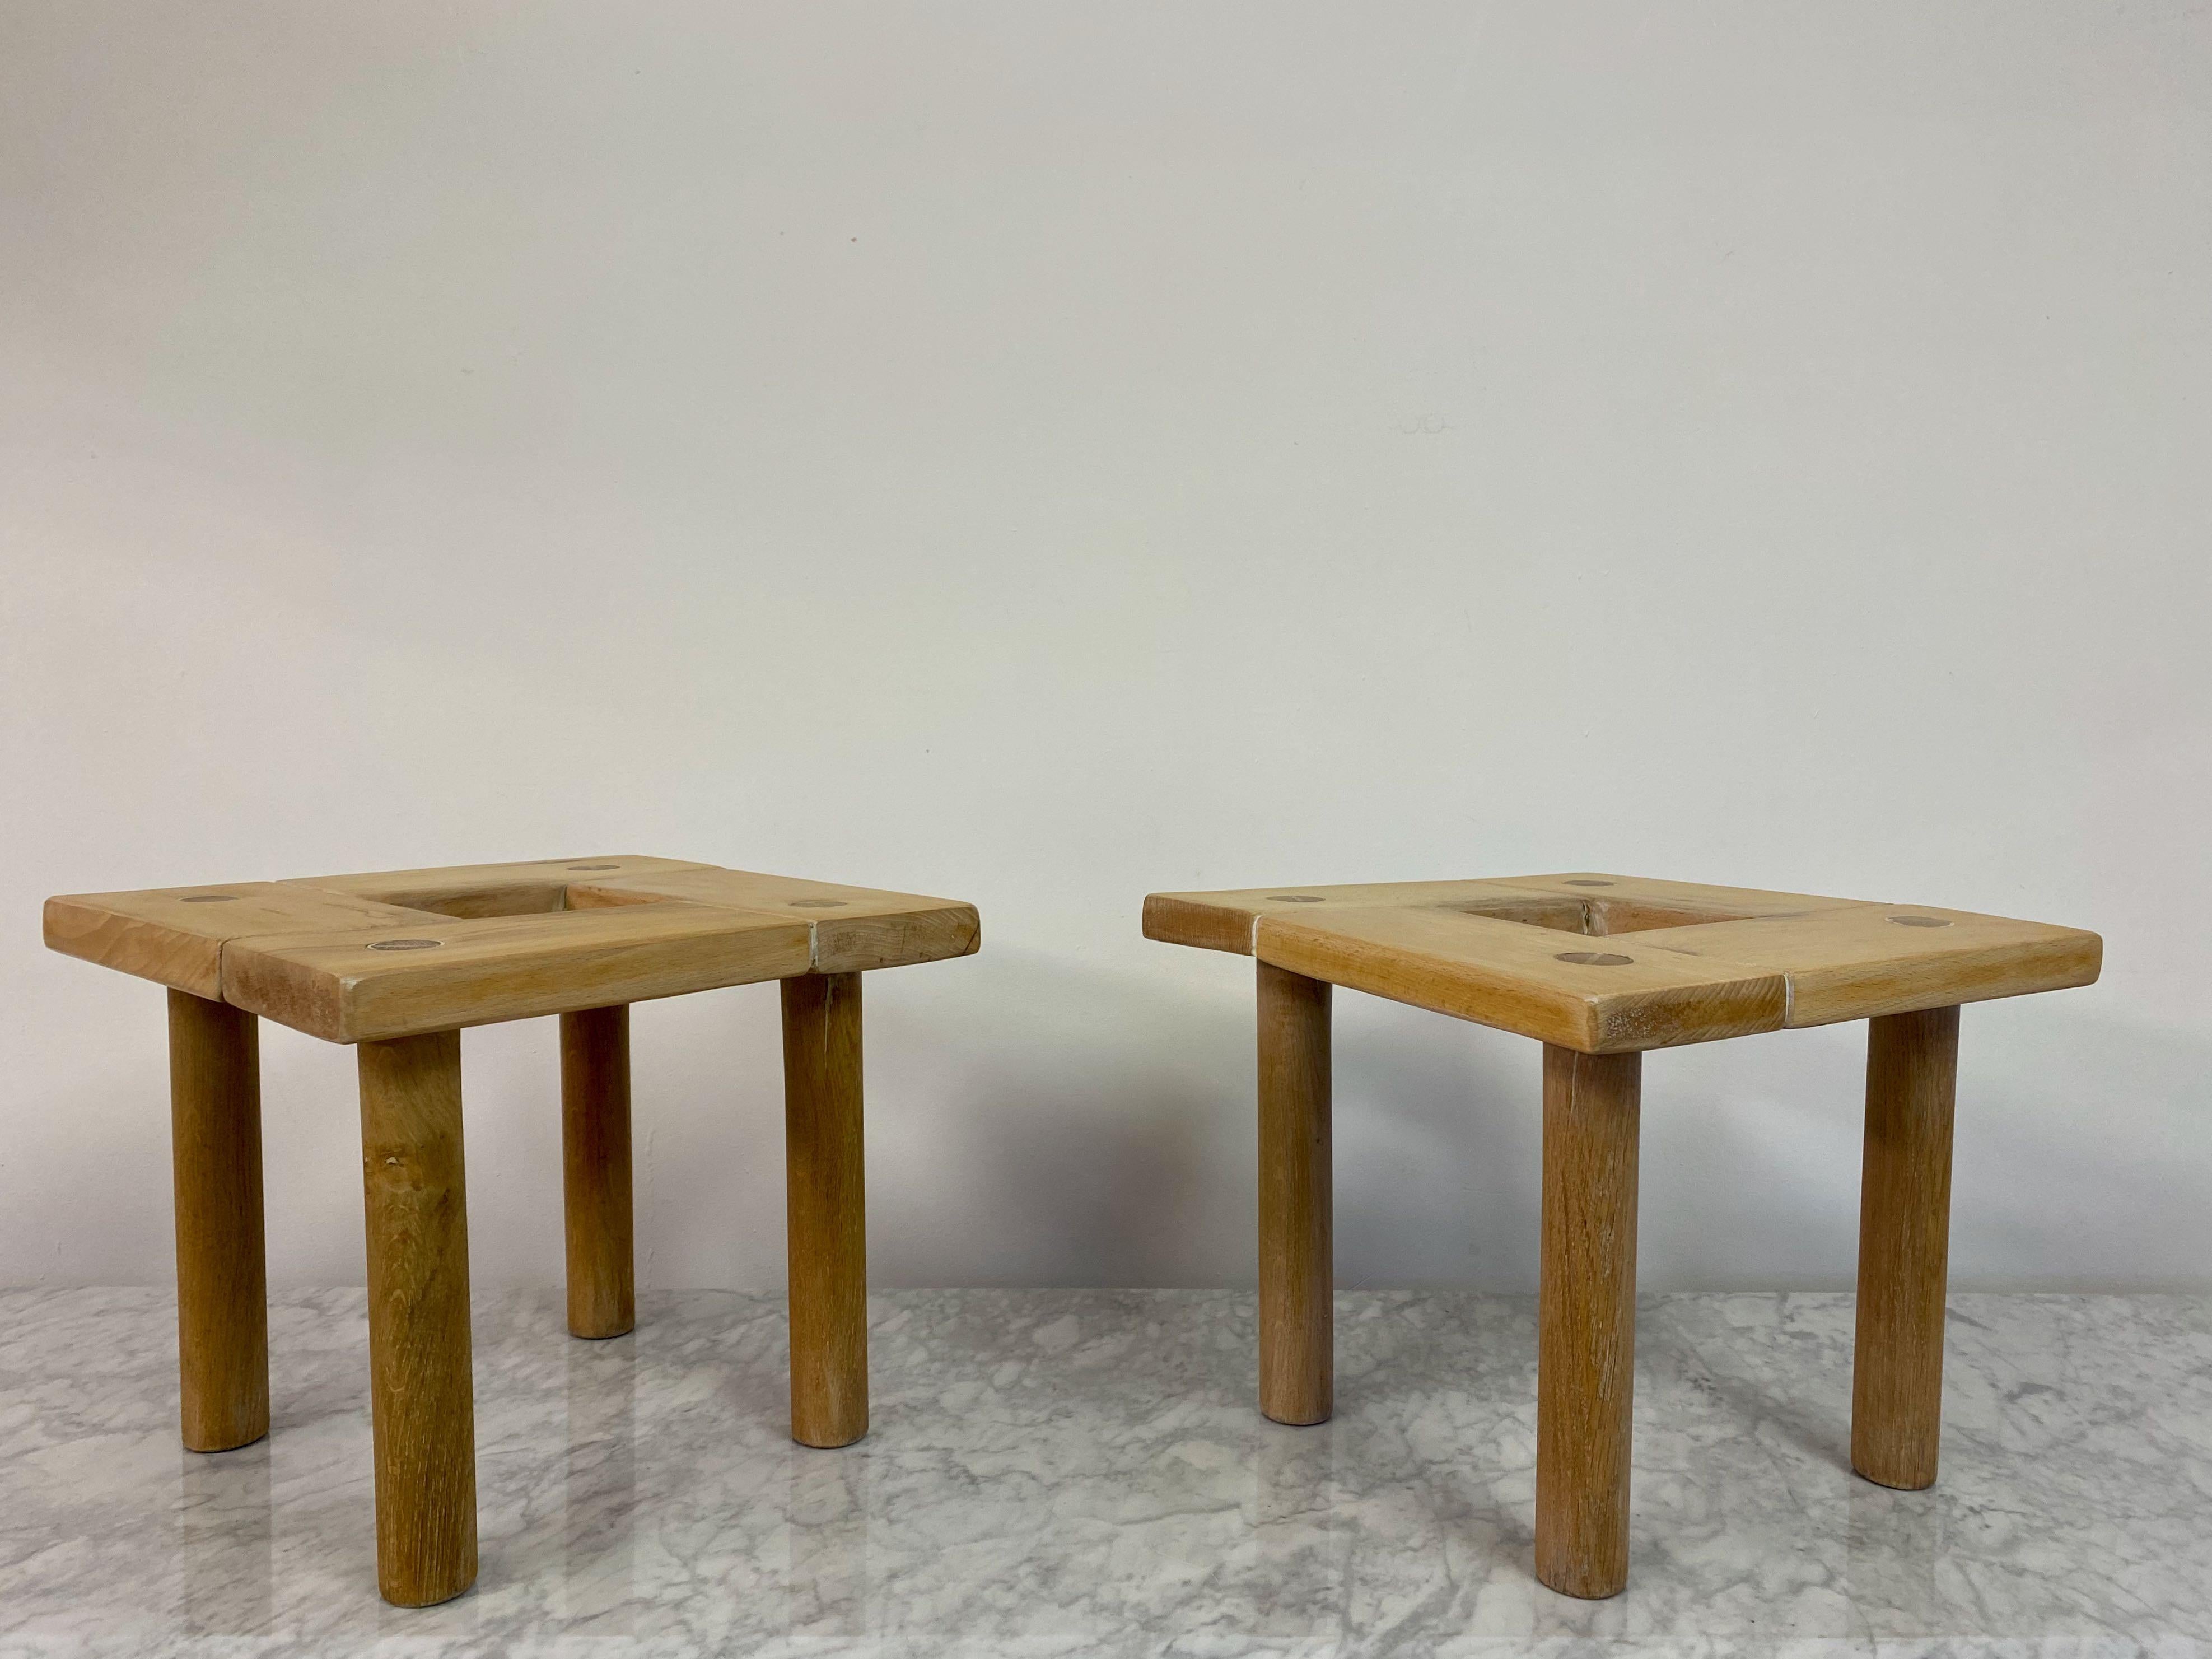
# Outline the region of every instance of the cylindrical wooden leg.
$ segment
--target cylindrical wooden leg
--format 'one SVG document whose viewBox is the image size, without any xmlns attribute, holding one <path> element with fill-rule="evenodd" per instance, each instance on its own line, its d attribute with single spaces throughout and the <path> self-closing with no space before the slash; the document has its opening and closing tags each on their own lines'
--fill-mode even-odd
<svg viewBox="0 0 2212 1659">
<path fill-rule="evenodd" d="M 1899 1489 L 1925 1488 L 1936 1478 L 1939 1445 L 1949 1209 L 1959 1010 L 1953 1006 L 1875 1018 L 1869 1022 L 1851 1443 L 1852 1467 L 1869 1480 Z"/>
<path fill-rule="evenodd" d="M 628 1006 L 616 1006 L 561 1015 L 568 1313 L 571 1334 L 582 1338 L 611 1338 L 627 1334 L 635 1327 L 634 1240 Z"/>
<path fill-rule="evenodd" d="M 270 1418 L 265 1256 L 257 1019 L 239 1009 L 173 988 L 167 993 L 183 1444 L 193 1451 L 215 1452 L 249 1444 L 268 1433 Z"/>
<path fill-rule="evenodd" d="M 863 1437 L 868 1427 L 867 1353 L 860 974 L 803 975 L 781 981 L 787 1115 L 787 1212 L 793 1437 L 803 1444 L 827 1448 L 845 1445 Z"/>
<path fill-rule="evenodd" d="M 380 1588 L 386 1600 L 402 1606 L 433 1605 L 462 1593 L 477 1576 L 477 1546 L 469 1284 L 458 1032 L 359 1044 Z"/>
<path fill-rule="evenodd" d="M 1538 1579 L 1563 1594 L 1593 1599 L 1617 1595 L 1626 1586 L 1632 1425 L 1640 1054 L 1593 1055 L 1547 1044 L 1545 1050 L 1535 1559 Z"/>
<path fill-rule="evenodd" d="M 1302 1426 L 1327 1421 L 1333 1410 L 1332 1091 L 1331 985 L 1261 962 L 1257 963 L 1259 1172 L 1259 1310 L 1261 1405 L 1264 1415 L 1280 1423 Z"/>
</svg>

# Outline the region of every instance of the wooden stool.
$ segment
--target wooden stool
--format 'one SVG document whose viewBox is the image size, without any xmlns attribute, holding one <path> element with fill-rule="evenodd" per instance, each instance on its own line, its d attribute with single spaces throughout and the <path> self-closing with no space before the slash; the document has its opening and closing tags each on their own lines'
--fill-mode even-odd
<svg viewBox="0 0 2212 1659">
<path fill-rule="evenodd" d="M 1536 1536 L 1536 1576 L 1556 1591 L 1595 1599 L 1626 1585 L 1633 1346 L 1640 1054 L 1648 1049 L 1864 1018 L 1870 1020 L 1853 1408 L 1852 1466 L 1878 1484 L 1915 1489 L 1933 1484 L 1938 1445 L 1958 1004 L 2094 982 L 2102 952 L 2096 934 L 1967 913 L 1589 873 L 1505 879 L 1154 894 L 1144 907 L 1146 937 L 1258 958 L 1261 1409 L 1284 1424 L 1318 1424 L 1333 1410 L 1330 995 L 1336 984 L 1534 1037 L 1545 1044 Z"/>
<path fill-rule="evenodd" d="M 462 1142 L 459 1027 L 551 1014 L 561 1016 L 568 1321 L 578 1337 L 618 1336 L 634 1325 L 629 1003 L 765 980 L 781 980 L 787 1121 L 793 1435 L 803 1443 L 832 1448 L 858 1440 L 867 1430 L 860 972 L 969 954 L 979 947 L 978 913 L 966 903 L 769 876 L 663 859 L 613 856 L 54 897 L 44 909 L 50 947 L 168 986 L 184 1444 L 205 1452 L 246 1445 L 268 1432 L 269 1408 L 257 1014 L 358 1051 L 362 1133 L 380 1588 L 392 1603 L 428 1606 L 462 1593 L 477 1573 L 468 1261 Z"/>
</svg>

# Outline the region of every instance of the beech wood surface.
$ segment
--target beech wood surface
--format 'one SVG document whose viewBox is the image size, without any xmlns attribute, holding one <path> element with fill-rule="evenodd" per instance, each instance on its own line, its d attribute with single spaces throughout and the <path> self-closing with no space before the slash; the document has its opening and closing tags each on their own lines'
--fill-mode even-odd
<svg viewBox="0 0 2212 1659">
<path fill-rule="evenodd" d="M 570 1334 L 580 1338 L 602 1339 L 620 1336 L 635 1328 L 635 1263 L 629 1007 L 620 1005 L 560 1016 L 568 1319 Z"/>
<path fill-rule="evenodd" d="M 1634 1359 L 1640 1055 L 1589 1055 L 1549 1044 L 1544 1052 L 1543 1178 L 1539 1305 L 1539 1374 L 1535 1563 L 1538 1579 L 1563 1594 L 1595 1600 L 1619 1594 L 1627 1582 Z"/>
<path fill-rule="evenodd" d="M 980 921 L 975 908 L 966 902 L 729 869 L 702 867 L 578 883 L 569 889 L 571 905 L 630 902 L 648 895 L 805 920 L 812 931 L 812 971 L 821 974 L 845 973 L 945 959 L 974 953 L 980 945 Z"/>
<path fill-rule="evenodd" d="M 285 885 L 400 905 L 410 900 L 427 901 L 419 907 L 435 910 L 452 904 L 468 904 L 476 896 L 510 890 L 549 890 L 558 893 L 573 882 L 591 882 L 698 867 L 691 861 L 632 854 L 594 854 L 556 859 L 349 873 L 292 878 Z M 556 902 L 547 908 L 564 908 Z"/>
<path fill-rule="evenodd" d="M 1293 972 L 1591 1053 L 1628 1052 L 2089 984 L 2100 971 L 2101 940 L 2093 933 L 1967 912 L 1590 872 L 1467 881 L 1269 888 L 1149 896 L 1143 919 L 1148 938 L 1252 955 Z"/>
<path fill-rule="evenodd" d="M 981 941 L 975 908 L 963 902 L 730 869 L 689 861 L 625 854 L 336 875 L 274 882 L 58 896 L 46 905 L 45 937 L 51 948 L 237 1006 L 331 1042 L 380 1040 L 629 1002 L 807 973 L 841 974 L 972 954 Z"/>
<path fill-rule="evenodd" d="M 1207 892 L 1167 892 L 1148 895 L 1144 906 L 1144 933 L 1148 939 L 1252 955 L 1254 928 L 1262 915 L 1318 920 L 1340 910 L 1376 908 L 1477 908 L 1490 914 L 1494 907 L 1517 904 L 1534 908 L 1548 897 L 1570 913 L 1591 900 L 1629 902 L 1640 907 L 1692 908 L 1747 915 L 1786 914 L 1854 904 L 1852 900 L 1586 872 L 1498 878 L 1311 885 L 1287 885 Z"/>
<path fill-rule="evenodd" d="M 1263 1414 L 1280 1423 L 1307 1425 L 1324 1421 L 1333 1413 L 1333 1310 L 1331 987 L 1262 962 L 1257 964 L 1259 1146 L 1259 1276 L 1260 1395 Z"/>
<path fill-rule="evenodd" d="M 811 946 L 805 922 L 682 902 L 659 902 L 614 908 L 459 919 L 434 917 L 394 938 L 389 935 L 287 935 L 232 941 L 223 957 L 226 1000 L 330 1042 L 377 1040 L 640 1000 L 783 977 L 807 970 Z"/>
<path fill-rule="evenodd" d="M 1164 892 L 1149 895 L 1144 902 L 1141 928 L 1148 939 L 1245 955 L 1254 955 L 1254 930 L 1262 916 L 1316 916 L 1349 908 L 1410 908 L 1535 897 L 1503 883 L 1482 880 L 1444 880 L 1419 882 L 1283 886 L 1209 892 Z"/>
<path fill-rule="evenodd" d="M 1667 953 L 1720 969 L 1771 968 L 1785 972 L 1789 988 L 1787 1026 L 1795 1029 L 2094 983 L 2101 968 L 2101 939 L 2093 933 L 1924 906 L 1857 905 L 1804 915 L 1749 919 L 1724 927 L 1668 928 L 1635 934 L 1628 944 L 1643 951 Z"/>
<path fill-rule="evenodd" d="M 362 1043 L 357 1051 L 362 1133 L 379 1579 L 385 1599 L 400 1606 L 425 1606 L 459 1595 L 477 1576 L 477 1543 L 467 1235 L 458 1032 Z"/>
<path fill-rule="evenodd" d="M 1850 1453 L 1854 1469 L 1869 1480 L 1891 1487 L 1918 1490 L 1934 1484 L 1938 1465 L 1959 1011 L 1951 1007 L 1888 1016 L 1869 1022 Z"/>
<path fill-rule="evenodd" d="M 781 984 L 786 1103 L 792 1433 L 800 1443 L 827 1449 L 862 1438 L 868 1428 L 867 1338 L 860 975 L 848 973 L 787 978 Z"/>
<path fill-rule="evenodd" d="M 267 1434 L 270 1420 L 266 1283 L 258 1026 L 251 1014 L 173 988 L 167 993 L 182 1439 L 190 1450 L 215 1452 L 246 1445 Z"/>
<path fill-rule="evenodd" d="M 341 894 L 315 892 L 275 883 L 247 883 L 112 893 L 58 896 L 46 901 L 43 919 L 45 943 L 52 949 L 210 1000 L 222 1000 L 221 958 L 227 942 L 242 937 L 319 929 L 338 932 L 392 932 L 426 919 L 422 915 Z"/>
<path fill-rule="evenodd" d="M 1341 910 L 1321 923 L 1279 915 L 1261 919 L 1255 945 L 1261 959 L 1313 977 L 1589 1053 L 1639 1050 L 1778 1029 L 1786 1012 L 1786 983 L 1781 974 L 1764 969 L 1722 969 L 1611 940 L 1602 949 L 1579 935 L 1458 909 Z"/>
</svg>

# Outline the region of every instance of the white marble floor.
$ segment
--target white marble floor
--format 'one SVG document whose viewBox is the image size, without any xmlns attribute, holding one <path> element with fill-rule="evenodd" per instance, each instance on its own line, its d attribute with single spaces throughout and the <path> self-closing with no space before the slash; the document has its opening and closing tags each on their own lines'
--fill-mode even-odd
<svg viewBox="0 0 2212 1659">
<path fill-rule="evenodd" d="M 1846 1468 L 1850 1299 L 1827 1294 L 1647 1297 L 1640 1313 L 1632 1589 L 1604 1604 L 1559 1598 L 1532 1581 L 1534 1313 L 1528 1300 L 1458 1294 L 1350 1294 L 1340 1299 L 1340 1415 L 1316 1430 L 1270 1425 L 1253 1410 L 1251 1297 L 1226 1292 L 891 1292 L 873 1303 L 874 1432 L 845 1452 L 807 1451 L 785 1438 L 781 1304 L 733 1292 L 652 1296 L 636 1335 L 603 1344 L 568 1340 L 556 1296 L 480 1297 L 476 1310 L 483 1571 L 477 1590 L 438 1609 L 400 1611 L 374 1595 L 363 1295 L 356 1290 L 284 1294 L 272 1310 L 276 1431 L 255 1448 L 199 1457 L 176 1444 L 172 1308 L 155 1291 L 0 1291 L 0 1654 L 351 1654 L 1139 1655 L 1607 1653 L 2203 1655 L 2212 1642 L 2212 1299 L 1962 1296 L 1953 1301 L 1942 1481 L 1929 1493 L 1895 1493 L 1853 1479 Z"/>
</svg>

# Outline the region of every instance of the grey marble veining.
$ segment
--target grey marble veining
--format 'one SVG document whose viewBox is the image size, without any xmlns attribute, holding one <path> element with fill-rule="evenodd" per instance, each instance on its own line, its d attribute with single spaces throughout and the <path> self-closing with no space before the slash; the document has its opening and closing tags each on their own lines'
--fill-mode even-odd
<svg viewBox="0 0 2212 1659">
<path fill-rule="evenodd" d="M 1834 1295 L 1693 1295 L 1646 1298 L 1640 1310 L 1632 1588 L 1603 1604 L 1559 1598 L 1532 1580 L 1534 1324 L 1528 1300 L 1451 1293 L 1358 1293 L 1339 1298 L 1339 1416 L 1314 1430 L 1267 1425 L 1254 1410 L 1252 1297 L 1225 1292 L 937 1291 L 881 1294 L 872 1303 L 873 1432 L 837 1453 L 796 1448 L 786 1437 L 781 1302 L 716 1291 L 648 1296 L 635 1336 L 597 1344 L 569 1340 L 556 1295 L 482 1297 L 475 1307 L 483 1576 L 470 1595 L 433 1610 L 392 1609 L 374 1594 L 364 1310 L 360 1291 L 283 1293 L 271 1309 L 275 1433 L 255 1448 L 200 1457 L 176 1442 L 172 1302 L 155 1291 L 0 1291 L 0 1654 L 769 1656 L 1613 1654 L 2200 1656 L 2212 1642 L 2212 1300 L 2174 1297 L 1960 1296 L 1952 1303 L 1942 1481 L 1929 1493 L 1890 1492 L 1847 1472 L 1850 1298 Z"/>
</svg>

